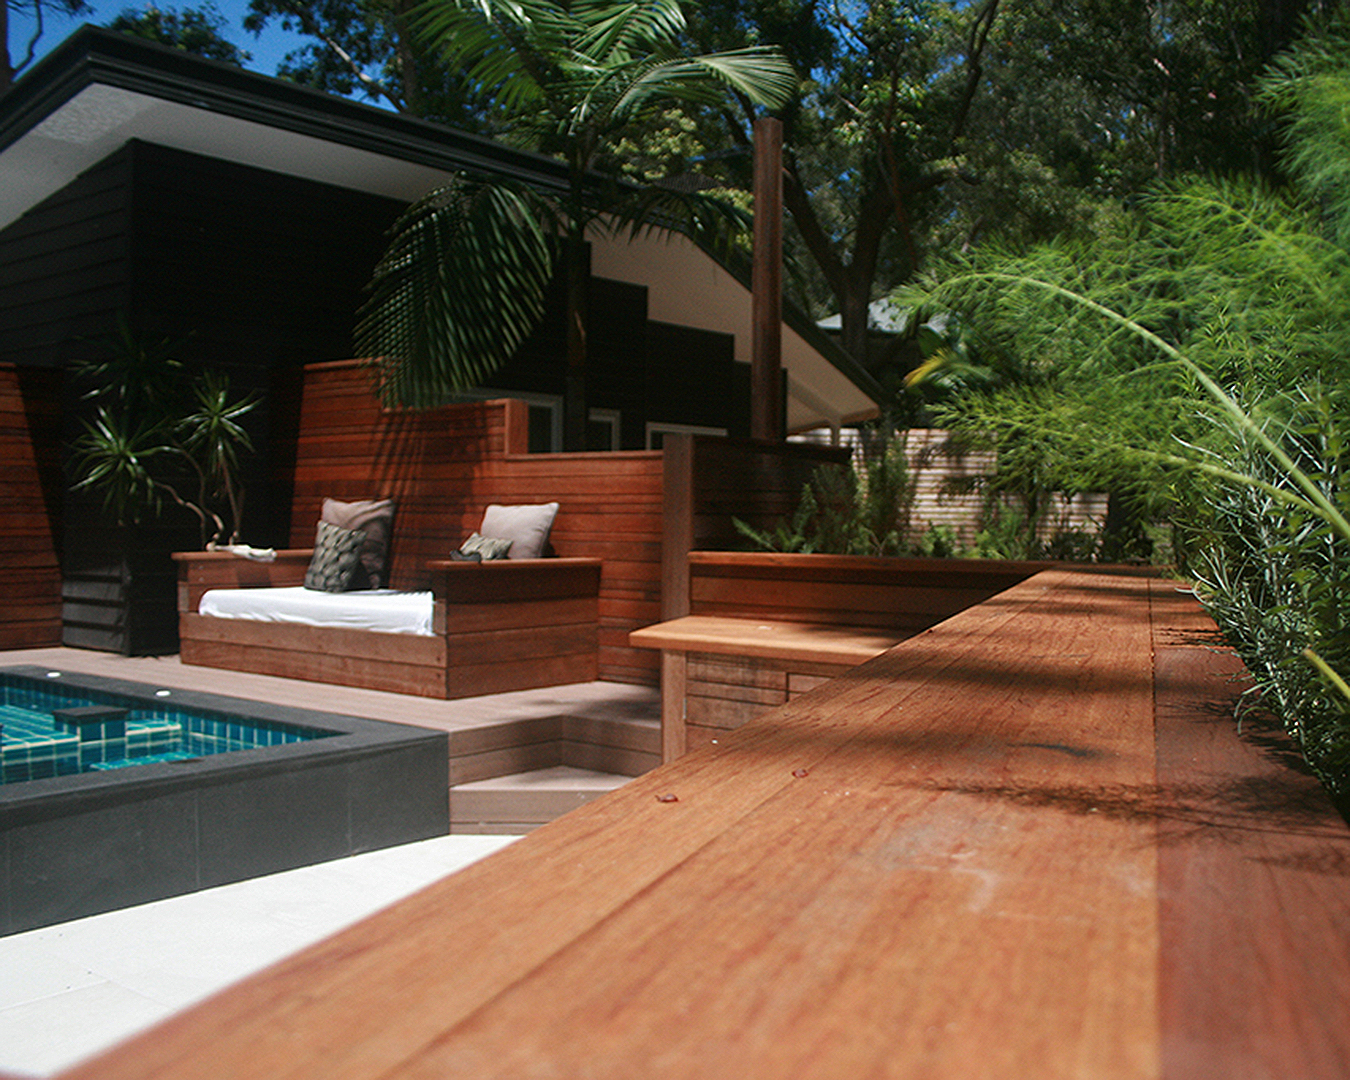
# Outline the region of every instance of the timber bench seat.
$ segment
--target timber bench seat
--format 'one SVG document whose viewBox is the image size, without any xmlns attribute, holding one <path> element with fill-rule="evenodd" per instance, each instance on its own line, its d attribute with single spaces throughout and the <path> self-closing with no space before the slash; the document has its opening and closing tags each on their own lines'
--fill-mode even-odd
<svg viewBox="0 0 1350 1080">
<path fill-rule="evenodd" d="M 874 628 L 700 615 L 689 615 L 632 632 L 631 639 L 645 647 L 687 652 L 739 656 L 812 664 L 845 670 L 885 651 L 910 635 L 885 632 Z"/>
<path fill-rule="evenodd" d="M 630 642 L 639 647 L 661 650 L 663 758 L 668 761 L 697 746 L 716 741 L 720 735 L 882 653 L 910 635 L 867 627 L 702 615 L 688 615 L 631 632 Z"/>
<path fill-rule="evenodd" d="M 663 757 L 668 761 L 839 675 L 933 625 L 1021 581 L 1050 564 L 1027 562 L 884 558 L 850 556 L 696 551 L 688 553 L 688 613 L 631 632 L 631 645 L 661 651 Z"/>
<path fill-rule="evenodd" d="M 213 588 L 257 588 L 302 584 L 312 551 L 304 548 L 279 551 L 274 562 L 256 562 L 221 552 L 175 553 L 179 568 L 180 656 L 184 663 L 438 698 L 456 698 L 598 679 L 598 597 L 602 560 L 584 557 L 501 560 L 482 563 L 428 560 L 425 571 L 433 597 L 432 635 L 375 632 L 343 627 L 219 618 L 198 613 L 202 594 Z"/>
<path fill-rule="evenodd" d="M 1261 1077 L 1343 1079 L 1350 1056 L 1350 830 L 1277 732 L 1232 714 L 1246 682 L 1192 597 L 1149 573 L 1050 569 L 954 616 L 822 686 L 562 817 L 507 848 L 72 1070 L 63 1080 L 441 1077 L 709 1078 L 864 1077 L 936 1080 L 1200 1080 Z"/>
</svg>

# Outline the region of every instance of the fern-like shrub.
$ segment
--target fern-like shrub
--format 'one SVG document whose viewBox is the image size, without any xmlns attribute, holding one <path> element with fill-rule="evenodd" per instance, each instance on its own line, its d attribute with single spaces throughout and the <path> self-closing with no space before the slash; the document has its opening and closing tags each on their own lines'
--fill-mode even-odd
<svg viewBox="0 0 1350 1080">
<path fill-rule="evenodd" d="M 736 529 L 757 548 L 776 552 L 825 553 L 883 556 L 915 553 L 905 540 L 915 489 L 904 452 L 904 437 L 893 437 L 873 454 L 865 454 L 854 468 L 820 466 L 803 488 L 797 509 L 770 529 L 758 529 L 739 519 L 733 519 Z"/>
<path fill-rule="evenodd" d="M 1345 480 L 1350 412 L 1350 104 L 1350 13 L 1339 12 L 1324 29 L 1305 38 L 1269 78 L 1264 93 L 1287 124 L 1289 185 L 1278 191 L 1244 179 L 1177 181 L 1107 224 L 1090 244 L 1068 241 L 1021 251 L 982 251 L 935 272 L 927 286 L 897 299 L 902 307 L 956 311 L 982 335 L 984 351 L 1016 356 L 1026 377 L 1019 383 L 953 401 L 939 421 L 998 447 L 1016 446 L 1070 487 L 1125 492 L 1148 517 L 1165 513 L 1173 524 L 1177 564 L 1253 675 L 1253 695 L 1274 712 L 1345 813 L 1350 811 L 1350 499 Z"/>
<path fill-rule="evenodd" d="M 1297 506 L 1301 495 L 1287 471 L 1274 466 L 1268 453 L 1245 433 L 1234 433 L 1234 447 L 1228 461 L 1254 482 L 1216 485 L 1208 499 L 1208 515 L 1194 519 L 1190 568 L 1198 595 L 1252 675 L 1260 703 L 1282 719 L 1288 733 L 1344 813 L 1350 809 L 1350 699 L 1323 672 L 1350 671 L 1350 538 L 1319 516 Z M 1317 486 L 1332 505 L 1350 509 L 1343 435 L 1348 419 L 1329 394 L 1296 393 L 1294 415 L 1265 425 L 1269 436 L 1277 437 L 1302 474 Z"/>
</svg>

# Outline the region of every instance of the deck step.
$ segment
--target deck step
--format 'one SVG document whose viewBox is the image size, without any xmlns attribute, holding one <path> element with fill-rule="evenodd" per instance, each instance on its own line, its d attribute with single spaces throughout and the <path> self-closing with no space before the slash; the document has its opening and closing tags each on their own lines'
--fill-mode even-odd
<svg viewBox="0 0 1350 1080">
<path fill-rule="evenodd" d="M 456 785 L 450 788 L 451 834 L 524 834 L 626 783 L 632 777 L 564 765 L 550 767 Z"/>
<path fill-rule="evenodd" d="M 661 764 L 660 701 L 658 688 L 596 682 L 582 685 L 517 692 L 484 699 L 461 699 L 455 712 L 467 722 L 448 727 L 451 787 L 497 777 L 565 766 L 581 770 L 637 776 Z M 480 723 L 474 712 L 490 701 L 491 707 Z"/>
</svg>

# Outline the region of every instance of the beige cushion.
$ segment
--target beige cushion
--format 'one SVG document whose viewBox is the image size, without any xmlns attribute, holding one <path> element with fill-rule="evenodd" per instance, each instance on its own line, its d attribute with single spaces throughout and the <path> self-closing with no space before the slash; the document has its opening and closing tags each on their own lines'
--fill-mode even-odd
<svg viewBox="0 0 1350 1080">
<path fill-rule="evenodd" d="M 542 556 L 547 544 L 551 528 L 559 507 L 557 501 L 545 504 L 505 506 L 496 504 L 487 506 L 479 532 L 485 537 L 512 540 L 509 559 L 537 558 Z"/>
</svg>

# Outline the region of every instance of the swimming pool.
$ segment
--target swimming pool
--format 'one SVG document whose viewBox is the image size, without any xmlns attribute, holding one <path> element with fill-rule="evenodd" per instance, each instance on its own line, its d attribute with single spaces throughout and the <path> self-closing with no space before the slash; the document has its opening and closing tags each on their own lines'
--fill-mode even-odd
<svg viewBox="0 0 1350 1080">
<path fill-rule="evenodd" d="M 51 727 L 51 748 L 35 735 L 24 760 L 4 758 L 15 779 L 0 785 L 0 935 L 449 832 L 447 737 L 443 732 L 194 692 L 22 666 L 0 668 L 0 719 L 9 741 L 11 708 L 31 713 L 45 708 L 87 710 Z"/>
<path fill-rule="evenodd" d="M 317 727 L 301 727 L 181 706 L 173 690 L 152 688 L 153 698 L 135 697 L 71 684 L 63 672 L 47 671 L 41 678 L 0 670 L 0 785 L 168 761 L 187 761 L 198 757 L 329 737 L 337 733 Z"/>
</svg>

